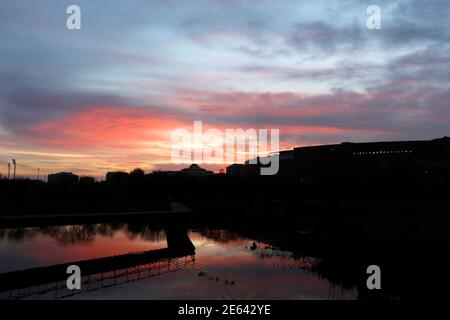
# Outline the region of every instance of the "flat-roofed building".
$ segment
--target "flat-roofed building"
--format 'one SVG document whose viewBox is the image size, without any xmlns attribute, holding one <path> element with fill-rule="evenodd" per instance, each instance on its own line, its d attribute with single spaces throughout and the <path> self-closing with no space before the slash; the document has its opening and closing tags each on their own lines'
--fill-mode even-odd
<svg viewBox="0 0 450 320">
<path fill-rule="evenodd" d="M 130 174 L 126 172 L 118 171 L 114 172 L 107 172 L 106 177 L 106 181 L 109 183 L 117 184 L 128 183 L 130 178 Z"/>
<path fill-rule="evenodd" d="M 59 172 L 61 173 L 49 174 L 48 176 L 48 180 L 47 180 L 49 184 L 70 185 L 74 185 L 78 184 L 79 180 L 79 176 L 76 175 L 70 172 Z"/>
<path fill-rule="evenodd" d="M 341 181 L 346 180 L 356 181 L 369 183 L 373 181 L 402 179 L 403 182 L 410 181 L 423 183 L 427 181 L 435 183 L 439 180 L 448 179 L 450 162 L 450 138 L 444 138 L 425 141 L 372 142 L 366 143 L 353 143 L 345 142 L 340 144 L 304 147 L 294 148 L 294 175 L 303 181 L 320 182 L 337 180 Z"/>
</svg>

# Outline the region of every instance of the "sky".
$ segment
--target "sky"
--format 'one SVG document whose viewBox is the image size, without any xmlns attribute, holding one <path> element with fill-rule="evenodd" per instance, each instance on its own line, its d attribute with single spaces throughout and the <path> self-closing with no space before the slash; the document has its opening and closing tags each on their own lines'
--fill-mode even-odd
<svg viewBox="0 0 450 320">
<path fill-rule="evenodd" d="M 280 149 L 302 146 L 345 142 L 429 139 L 450 135 L 450 3 L 446 0 L 355 1 L 245 0 L 132 0 L 127 1 L 51 0 L 30 1 L 2 0 L 0 7 L 0 174 L 6 175 L 8 162 L 17 159 L 17 176 L 36 177 L 38 167 L 42 176 L 53 172 L 66 171 L 103 178 L 107 171 L 141 168 L 147 171 L 180 168 L 171 161 L 172 132 L 180 127 L 192 131 L 194 120 L 202 121 L 205 128 L 230 129 L 280 129 Z M 81 7 L 81 30 L 68 30 L 66 8 L 73 3 Z M 381 30 L 369 30 L 366 25 L 368 6 L 375 4 L 381 8 Z M 224 169 L 224 165 L 214 165 L 214 170 Z"/>
</svg>

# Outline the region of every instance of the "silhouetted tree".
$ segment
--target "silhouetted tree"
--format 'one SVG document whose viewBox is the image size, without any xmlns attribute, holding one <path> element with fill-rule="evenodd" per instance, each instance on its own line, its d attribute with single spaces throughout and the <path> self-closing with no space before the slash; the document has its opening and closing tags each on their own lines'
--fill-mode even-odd
<svg viewBox="0 0 450 320">
<path fill-rule="evenodd" d="M 145 178 L 145 173 L 142 169 L 138 168 L 134 169 L 130 172 L 130 180 L 132 184 L 142 184 Z"/>
</svg>

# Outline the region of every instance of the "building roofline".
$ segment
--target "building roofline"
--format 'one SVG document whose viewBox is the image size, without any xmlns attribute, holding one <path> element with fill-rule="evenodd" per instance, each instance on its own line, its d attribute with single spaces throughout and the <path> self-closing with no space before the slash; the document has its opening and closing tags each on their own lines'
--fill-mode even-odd
<svg viewBox="0 0 450 320">
<path fill-rule="evenodd" d="M 383 141 L 361 142 L 342 142 L 338 144 L 334 144 L 316 145 L 298 147 L 294 147 L 293 150 L 298 149 L 316 148 L 337 147 L 348 145 L 357 146 L 371 145 L 384 144 L 405 144 L 418 143 L 437 142 L 442 140 L 445 141 L 449 141 L 450 143 L 450 138 L 446 136 L 442 137 L 428 140 L 410 140 L 388 141 Z"/>
</svg>

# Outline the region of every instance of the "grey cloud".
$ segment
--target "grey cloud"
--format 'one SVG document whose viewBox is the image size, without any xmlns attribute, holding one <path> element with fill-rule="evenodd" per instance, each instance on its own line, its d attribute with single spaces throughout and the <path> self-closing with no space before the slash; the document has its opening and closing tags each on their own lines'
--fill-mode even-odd
<svg viewBox="0 0 450 320">
<path fill-rule="evenodd" d="M 345 50 L 354 50 L 364 44 L 365 39 L 363 35 L 363 30 L 359 27 L 355 25 L 351 25 L 343 27 L 335 27 L 327 23 L 321 21 L 317 21 L 312 23 L 301 23 L 297 24 L 291 34 L 287 36 L 286 43 L 290 46 L 298 50 L 320 50 L 321 54 L 327 54 L 335 52 L 338 48 Z"/>
</svg>

